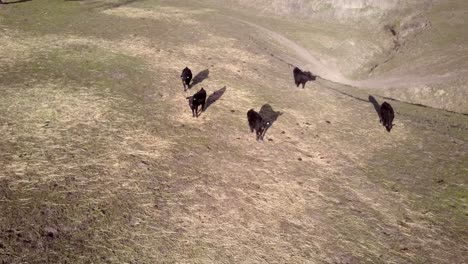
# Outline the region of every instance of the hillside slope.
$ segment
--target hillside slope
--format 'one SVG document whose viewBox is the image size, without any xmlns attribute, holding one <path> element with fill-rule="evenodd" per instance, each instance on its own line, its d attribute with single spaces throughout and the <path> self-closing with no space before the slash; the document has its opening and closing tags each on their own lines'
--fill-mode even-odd
<svg viewBox="0 0 468 264">
<path fill-rule="evenodd" d="M 468 22 L 468 2 L 459 0 L 445 1 L 334 1 L 302 0 L 280 1 L 249 1 L 237 0 L 237 5 L 248 7 L 253 14 L 255 10 L 260 11 L 259 19 L 262 26 L 282 34 L 306 49 L 316 57 L 324 62 L 324 66 L 337 70 L 348 79 L 338 78 L 332 80 L 363 88 L 374 93 L 404 101 L 468 114 L 468 104 L 466 99 L 468 95 L 467 78 L 468 74 L 468 30 L 465 26 Z M 319 73 L 323 71 L 311 63 L 310 69 Z M 308 60 L 304 57 L 303 64 L 307 64 Z M 237 9 L 234 3 L 231 8 Z"/>
<path fill-rule="evenodd" d="M 311 49 L 300 37 L 316 35 L 332 44 L 343 25 L 329 26 L 327 33 L 292 20 L 262 17 L 247 10 L 228 9 L 210 1 L 163 0 L 159 1 L 103 0 L 75 1 L 34 0 L 0 7 L 0 263 L 437 263 L 467 263 L 468 211 L 468 116 L 390 100 L 396 114 L 394 129 L 389 134 L 380 123 L 376 109 L 385 99 L 365 90 L 321 79 L 307 84 L 305 89 L 295 88 L 288 62 L 303 66 L 316 66 L 331 78 L 351 79 L 339 70 L 342 65 L 330 54 L 322 57 L 326 48 Z M 252 107 L 272 122 L 263 142 L 256 141 L 247 124 L 246 113 Z M 208 92 L 208 106 L 199 118 L 193 118 L 186 99 L 202 87 Z M 184 66 L 189 66 L 197 78 L 192 88 L 185 93 L 179 77 Z M 350 35 L 359 37 L 360 31 L 356 29 Z"/>
</svg>

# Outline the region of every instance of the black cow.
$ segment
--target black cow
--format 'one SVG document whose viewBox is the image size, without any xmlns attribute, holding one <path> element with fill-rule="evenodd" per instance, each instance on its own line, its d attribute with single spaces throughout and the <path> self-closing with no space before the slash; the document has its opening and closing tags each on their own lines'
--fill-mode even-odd
<svg viewBox="0 0 468 264">
<path fill-rule="evenodd" d="M 265 130 L 270 124 L 270 122 L 263 119 L 259 113 L 252 109 L 251 109 L 247 112 L 247 116 L 250 129 L 253 134 L 254 130 L 256 131 L 256 140 L 263 140 Z"/>
<path fill-rule="evenodd" d="M 297 87 L 301 84 L 303 89 L 307 81 L 312 81 L 316 80 L 316 76 L 312 75 L 312 73 L 308 71 L 304 72 L 300 69 L 297 67 L 295 67 L 293 71 L 293 72 L 295 83 Z"/>
<path fill-rule="evenodd" d="M 394 115 L 394 111 L 392 107 L 389 103 L 385 102 L 381 105 L 380 110 L 380 117 L 381 115 L 380 123 L 382 123 L 385 127 L 388 132 L 390 132 L 392 128 L 393 124 Z"/>
<path fill-rule="evenodd" d="M 184 91 L 186 91 L 186 85 L 190 90 L 190 83 L 192 79 L 192 74 L 191 70 L 187 67 L 185 67 L 182 72 L 182 73 L 180 77 L 182 81 L 184 87 Z"/>
<path fill-rule="evenodd" d="M 202 87 L 199 91 L 192 96 L 185 98 L 189 100 L 189 105 L 192 111 L 193 117 L 198 117 L 198 108 L 201 104 L 201 111 L 204 111 L 205 107 L 206 97 L 206 92 Z"/>
</svg>

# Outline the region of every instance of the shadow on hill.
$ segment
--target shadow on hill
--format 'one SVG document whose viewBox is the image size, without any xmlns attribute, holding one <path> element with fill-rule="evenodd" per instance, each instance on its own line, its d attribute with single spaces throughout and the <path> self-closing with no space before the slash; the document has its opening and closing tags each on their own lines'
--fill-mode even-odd
<svg viewBox="0 0 468 264">
<path fill-rule="evenodd" d="M 376 99 L 371 95 L 369 95 L 369 102 L 371 102 L 373 104 L 374 108 L 378 115 L 379 119 L 380 120 L 381 120 L 380 107 L 380 106 Z"/>
<path fill-rule="evenodd" d="M 119 0 L 121 1 L 113 2 L 106 2 L 99 4 L 98 8 L 108 9 L 112 9 L 117 8 L 134 3 L 135 2 L 140 1 L 142 0 Z M 67 1 L 76 1 L 76 2 L 80 1 L 80 2 L 85 0 L 64 0 Z M 96 0 L 95 2 L 97 2 Z"/>
<path fill-rule="evenodd" d="M 0 0 L 0 4 L 14 4 L 28 2 L 33 0 L 21 0 L 11 1 L 7 2 Z"/>
<path fill-rule="evenodd" d="M 202 82 L 206 79 L 207 79 L 209 75 L 209 71 L 210 70 L 206 69 L 200 72 L 192 79 L 192 84 L 191 82 L 190 88 Z"/>
<path fill-rule="evenodd" d="M 224 94 L 226 90 L 226 86 L 224 86 L 224 87 L 214 92 L 207 98 L 205 108 L 204 110 L 206 111 L 210 105 L 214 103 L 221 98 L 223 94 Z"/>
</svg>

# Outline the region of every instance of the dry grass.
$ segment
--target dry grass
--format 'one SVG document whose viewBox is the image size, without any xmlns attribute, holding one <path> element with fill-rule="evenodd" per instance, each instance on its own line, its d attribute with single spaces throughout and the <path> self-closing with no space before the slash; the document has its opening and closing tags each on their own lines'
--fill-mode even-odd
<svg viewBox="0 0 468 264">
<path fill-rule="evenodd" d="M 361 91 L 322 81 L 308 83 L 305 90 L 293 88 L 290 69 L 270 56 L 259 44 L 272 40 L 255 29 L 230 20 L 221 25 L 222 16 L 197 16 L 213 11 L 142 5 L 136 3 L 112 9 L 82 12 L 80 5 L 71 6 L 78 18 L 92 15 L 99 23 L 88 25 L 77 24 L 79 30 L 62 33 L 33 34 L 14 25 L 4 25 L 6 34 L 1 36 L 0 59 L 0 135 L 0 260 L 9 263 L 367 263 L 464 263 L 466 249 L 466 204 L 467 118 L 463 116 L 392 102 L 397 112 L 396 126 L 389 134 L 383 129 L 372 105 L 335 91 L 330 88 L 367 100 Z M 160 27 L 159 20 L 180 22 L 179 12 L 197 23 L 196 33 L 189 27 L 179 35 L 167 33 L 166 38 L 141 34 L 139 28 L 121 29 L 129 38 L 96 37 L 82 33 L 98 28 L 104 32 L 115 15 L 133 19 L 150 18 L 141 22 L 143 26 Z M 248 129 L 245 113 L 250 108 L 261 109 L 265 104 L 282 113 L 267 132 L 264 142 L 257 142 Z M 185 98 L 203 86 L 210 95 L 226 86 L 225 93 L 197 118 L 193 118 Z M 178 75 L 187 64 L 196 73 L 208 69 L 208 77 L 184 94 Z M 290 52 L 283 47 L 272 44 L 267 49 L 275 54 Z M 260 38 L 256 43 L 249 36 Z"/>
<path fill-rule="evenodd" d="M 189 26 L 195 26 L 199 24 L 197 20 L 193 18 L 192 19 L 193 15 L 204 15 L 213 10 L 208 9 L 186 10 L 180 8 L 172 7 L 156 7 L 151 10 L 141 8 L 137 8 L 129 7 L 123 6 L 125 7 L 120 7 L 103 11 L 104 14 L 120 16 L 143 19 L 161 20 L 173 22 L 177 22 L 185 24 Z"/>
</svg>

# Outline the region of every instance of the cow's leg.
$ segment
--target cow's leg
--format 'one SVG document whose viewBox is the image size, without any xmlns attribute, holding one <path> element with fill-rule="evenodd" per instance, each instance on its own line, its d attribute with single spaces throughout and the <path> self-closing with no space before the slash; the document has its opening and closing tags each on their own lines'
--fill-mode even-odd
<svg viewBox="0 0 468 264">
<path fill-rule="evenodd" d="M 267 126 L 263 128 L 262 133 L 262 141 L 263 139 L 265 134 L 266 134 L 268 127 Z"/>
<path fill-rule="evenodd" d="M 261 126 L 262 125 L 257 125 L 257 130 L 256 128 L 257 134 L 257 140 L 263 140 L 263 135 L 262 137 L 263 131 L 263 130 Z"/>
<path fill-rule="evenodd" d="M 305 83 L 304 81 L 302 84 L 302 88 L 304 89 Z"/>
</svg>

